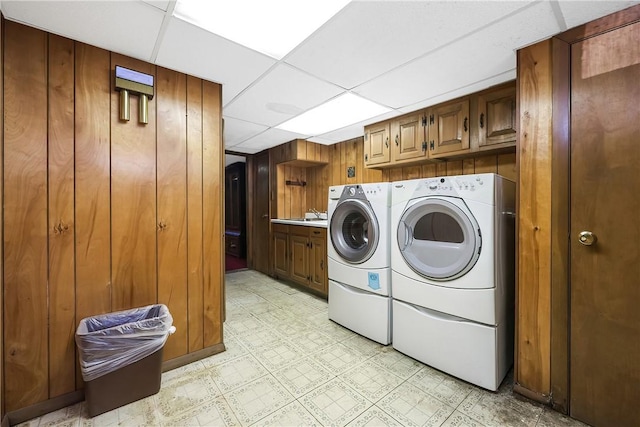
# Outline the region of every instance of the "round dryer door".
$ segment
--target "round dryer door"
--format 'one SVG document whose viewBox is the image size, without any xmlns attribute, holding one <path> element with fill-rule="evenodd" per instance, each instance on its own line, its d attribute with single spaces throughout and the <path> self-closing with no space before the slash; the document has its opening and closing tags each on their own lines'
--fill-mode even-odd
<svg viewBox="0 0 640 427">
<path fill-rule="evenodd" d="M 379 236 L 379 226 L 375 215 L 368 203 L 355 199 L 350 199 L 339 204 L 334 211 L 329 225 L 331 242 L 337 253 L 346 261 L 357 264 L 367 261 L 374 253 L 378 244 Z"/>
<path fill-rule="evenodd" d="M 463 276 L 474 266 L 479 257 L 481 248 L 481 236 L 478 224 L 462 199 L 451 198 L 425 197 L 411 202 L 405 210 L 398 224 L 397 237 L 399 249 L 405 261 L 416 273 L 428 279 L 439 281 L 448 281 Z"/>
</svg>

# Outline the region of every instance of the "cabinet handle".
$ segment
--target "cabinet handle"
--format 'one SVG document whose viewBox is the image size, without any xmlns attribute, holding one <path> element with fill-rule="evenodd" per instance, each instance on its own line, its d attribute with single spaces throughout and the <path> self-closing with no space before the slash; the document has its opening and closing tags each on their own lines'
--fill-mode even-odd
<svg viewBox="0 0 640 427">
<path fill-rule="evenodd" d="M 467 132 L 468 128 L 467 124 L 468 120 L 467 116 L 466 118 L 465 116 L 463 126 L 464 127 L 464 131 Z"/>
<path fill-rule="evenodd" d="M 163 231 L 167 228 L 167 224 L 165 223 L 161 220 L 158 224 L 158 229 L 161 233 Z"/>
<path fill-rule="evenodd" d="M 389 138 L 387 137 L 385 141 L 385 147 L 387 148 L 389 147 L 388 142 Z"/>
<path fill-rule="evenodd" d="M 324 270 L 324 260 L 321 260 L 320 263 L 320 269 L 323 270 Z"/>
<path fill-rule="evenodd" d="M 266 219 L 268 218 L 268 214 L 263 214 L 261 218 Z"/>
<path fill-rule="evenodd" d="M 365 157 L 365 162 L 369 161 L 368 160 L 368 154 L 365 154 L 364 159 Z"/>
<path fill-rule="evenodd" d="M 479 123 L 480 128 L 482 129 L 484 126 L 484 113 L 481 113 Z"/>
<path fill-rule="evenodd" d="M 395 145 L 398 146 L 399 146 L 399 137 L 397 134 L 395 137 Z"/>
</svg>

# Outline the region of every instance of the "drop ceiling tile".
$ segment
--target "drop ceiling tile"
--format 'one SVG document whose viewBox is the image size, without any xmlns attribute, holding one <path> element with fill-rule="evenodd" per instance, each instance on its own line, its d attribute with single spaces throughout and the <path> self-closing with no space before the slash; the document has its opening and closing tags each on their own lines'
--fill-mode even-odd
<svg viewBox="0 0 640 427">
<path fill-rule="evenodd" d="M 640 3 L 640 1 L 615 1 L 611 0 L 605 1 L 595 1 L 562 1 L 558 2 L 565 21 L 568 28 L 572 28 L 606 15 L 632 6 Z"/>
<path fill-rule="evenodd" d="M 229 117 L 224 116 L 224 133 L 223 138 L 225 147 L 232 147 L 239 144 L 252 137 L 266 130 L 268 127 L 258 124 Z"/>
<path fill-rule="evenodd" d="M 274 59 L 244 47 L 174 17 L 170 21 L 160 46 L 156 61 L 159 65 L 219 83 L 223 84 L 223 105 L 225 105 L 239 93 L 276 63 Z"/>
<path fill-rule="evenodd" d="M 141 0 L 146 3 L 154 6 L 164 11 L 166 11 L 170 3 L 170 1 L 155 0 Z"/>
<path fill-rule="evenodd" d="M 416 103 L 397 109 L 402 113 L 409 113 L 424 108 L 428 107 L 456 98 L 480 91 L 499 84 L 515 80 L 516 78 L 516 70 L 515 68 L 505 72 L 470 84 L 436 96 L 422 100 Z"/>
<path fill-rule="evenodd" d="M 245 152 L 249 153 L 250 152 L 245 150 L 255 150 L 254 153 L 295 139 L 305 139 L 309 137 L 309 135 L 302 135 L 273 128 L 270 128 L 264 132 L 251 138 L 243 143 L 233 147 L 234 151 Z"/>
<path fill-rule="evenodd" d="M 364 126 L 386 120 L 394 117 L 400 115 L 400 112 L 396 111 L 391 111 L 355 124 L 314 137 L 308 139 L 315 142 L 326 141 L 332 141 L 332 143 L 340 142 L 364 135 Z"/>
<path fill-rule="evenodd" d="M 401 2 L 365 1 L 351 3 L 339 14 L 322 27 L 285 58 L 286 62 L 326 80 L 348 89 L 352 88 L 475 30 L 528 5 L 526 1 L 446 1 L 405 1 Z"/>
<path fill-rule="evenodd" d="M 242 93 L 226 106 L 224 111 L 226 116 L 247 120 L 269 126 L 277 125 L 344 92 L 342 88 L 323 81 L 285 64 L 280 64 L 273 68 L 254 85 Z"/>
<path fill-rule="evenodd" d="M 102 48 L 140 59 L 149 61 L 164 17 L 164 12 L 143 2 L 119 1 L 2 1 L 2 11 L 7 19 L 23 22 L 46 31 Z"/>
<path fill-rule="evenodd" d="M 375 101 L 398 109 L 463 88 L 508 72 L 516 67 L 516 49 L 549 37 L 559 32 L 559 27 L 549 3 L 544 2 L 533 4 L 507 19 L 499 22 L 421 58 L 407 65 L 386 74 L 355 89 L 355 92 Z"/>
</svg>

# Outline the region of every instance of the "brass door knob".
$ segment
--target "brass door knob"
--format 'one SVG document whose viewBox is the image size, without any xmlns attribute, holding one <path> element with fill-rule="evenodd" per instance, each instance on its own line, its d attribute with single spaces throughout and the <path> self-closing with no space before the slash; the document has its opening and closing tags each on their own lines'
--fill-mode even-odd
<svg viewBox="0 0 640 427">
<path fill-rule="evenodd" d="M 597 239 L 596 235 L 589 231 L 583 231 L 579 233 L 579 235 L 578 239 L 581 244 L 586 246 L 590 246 L 596 243 Z"/>
</svg>

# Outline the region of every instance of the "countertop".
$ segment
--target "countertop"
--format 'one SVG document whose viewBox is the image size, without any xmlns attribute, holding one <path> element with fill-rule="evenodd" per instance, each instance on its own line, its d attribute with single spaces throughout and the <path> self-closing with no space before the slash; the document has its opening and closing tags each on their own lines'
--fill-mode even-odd
<svg viewBox="0 0 640 427">
<path fill-rule="evenodd" d="M 271 223 L 276 223 L 292 225 L 303 226 L 323 228 L 328 228 L 328 220 L 315 220 L 293 219 L 271 219 Z"/>
</svg>

